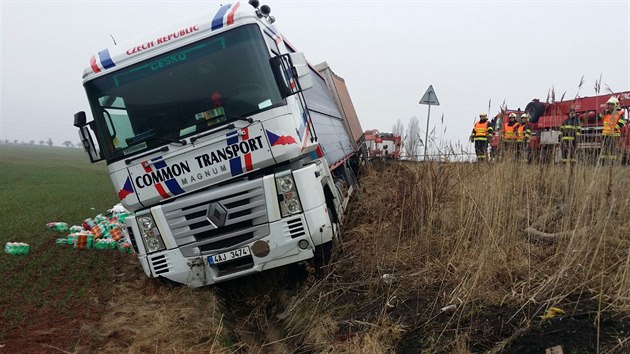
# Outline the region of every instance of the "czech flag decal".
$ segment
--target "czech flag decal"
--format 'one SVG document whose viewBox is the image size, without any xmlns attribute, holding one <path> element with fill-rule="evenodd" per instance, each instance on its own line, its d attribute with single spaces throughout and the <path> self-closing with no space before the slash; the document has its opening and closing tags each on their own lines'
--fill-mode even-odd
<svg viewBox="0 0 630 354">
<path fill-rule="evenodd" d="M 286 145 L 297 144 L 297 143 L 293 137 L 289 135 L 282 135 L 280 136 L 273 133 L 267 130 L 266 129 L 266 133 L 269 140 L 271 146 Z"/>
<path fill-rule="evenodd" d="M 118 191 L 118 195 L 120 201 L 126 198 L 129 194 L 133 194 L 134 192 L 131 179 L 132 178 L 128 177 L 122 189 Z"/>
</svg>

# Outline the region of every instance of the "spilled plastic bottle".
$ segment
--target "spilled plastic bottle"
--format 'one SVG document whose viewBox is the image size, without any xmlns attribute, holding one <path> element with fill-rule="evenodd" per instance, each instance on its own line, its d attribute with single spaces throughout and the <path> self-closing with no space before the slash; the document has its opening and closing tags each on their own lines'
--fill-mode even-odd
<svg viewBox="0 0 630 354">
<path fill-rule="evenodd" d="M 124 253 L 129 254 L 133 253 L 133 248 L 131 243 L 125 242 L 120 242 L 122 243 L 118 243 L 118 249 L 119 251 Z"/>
<path fill-rule="evenodd" d="M 51 230 L 62 232 L 68 230 L 68 224 L 64 222 L 51 222 L 46 224 L 46 226 Z"/>
<path fill-rule="evenodd" d="M 78 233 L 84 231 L 84 228 L 82 226 L 76 225 L 74 225 L 70 227 L 69 230 L 71 233 Z"/>
<path fill-rule="evenodd" d="M 9 242 L 5 244 L 5 253 L 15 255 L 28 255 L 30 251 L 30 245 L 25 243 L 19 242 Z"/>
</svg>

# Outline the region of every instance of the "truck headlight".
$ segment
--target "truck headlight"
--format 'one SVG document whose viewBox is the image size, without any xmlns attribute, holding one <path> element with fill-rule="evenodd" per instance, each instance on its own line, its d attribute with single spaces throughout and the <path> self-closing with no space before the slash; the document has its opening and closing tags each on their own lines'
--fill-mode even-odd
<svg viewBox="0 0 630 354">
<path fill-rule="evenodd" d="M 288 174 L 280 177 L 276 177 L 276 183 L 278 195 L 278 199 L 282 217 L 302 212 L 301 204 L 295 185 L 292 175 Z"/>
<path fill-rule="evenodd" d="M 138 218 L 138 223 L 139 221 L 140 227 L 144 230 L 150 230 L 153 228 L 154 224 L 153 219 L 149 216 L 146 216 Z"/>
<path fill-rule="evenodd" d="M 140 232 L 146 249 L 148 253 L 156 252 L 165 249 L 165 247 L 159 231 L 155 224 L 153 218 L 149 215 L 137 217 Z"/>
<path fill-rule="evenodd" d="M 292 199 L 285 202 L 286 207 L 289 214 L 293 214 L 298 213 L 302 210 L 301 209 L 299 201 L 295 199 Z"/>
<path fill-rule="evenodd" d="M 285 176 L 287 177 L 283 177 L 277 178 L 277 182 L 278 188 L 281 193 L 286 193 L 290 192 L 293 188 L 294 184 L 293 183 L 293 179 L 289 176 Z"/>
</svg>

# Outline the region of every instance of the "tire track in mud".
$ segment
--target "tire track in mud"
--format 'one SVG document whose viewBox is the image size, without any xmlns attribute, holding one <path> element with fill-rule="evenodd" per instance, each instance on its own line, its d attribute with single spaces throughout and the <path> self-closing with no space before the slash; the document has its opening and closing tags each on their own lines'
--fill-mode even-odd
<svg viewBox="0 0 630 354">
<path fill-rule="evenodd" d="M 314 279 L 308 274 L 314 272 L 311 265 L 298 264 L 278 268 L 250 276 L 215 285 L 213 290 L 215 295 L 220 302 L 224 312 L 224 325 L 228 331 L 235 346 L 236 353 L 279 353 L 302 352 L 300 340 L 298 335 L 291 335 L 287 323 L 293 298 L 299 293 L 299 289 Z"/>
</svg>

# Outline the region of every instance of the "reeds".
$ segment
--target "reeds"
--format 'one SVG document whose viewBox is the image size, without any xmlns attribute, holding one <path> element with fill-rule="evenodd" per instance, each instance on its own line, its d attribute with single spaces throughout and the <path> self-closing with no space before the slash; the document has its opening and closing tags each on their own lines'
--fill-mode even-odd
<svg viewBox="0 0 630 354">
<path fill-rule="evenodd" d="M 630 222 L 627 211 L 630 201 L 630 170 L 616 166 L 561 166 L 549 164 L 534 165 L 506 162 L 494 164 L 445 164 L 433 163 L 393 165 L 379 170 L 369 169 L 363 181 L 363 196 L 354 206 L 346 232 L 353 264 L 362 279 L 374 278 L 377 269 L 397 275 L 399 280 L 388 289 L 400 297 L 424 297 L 425 308 L 415 308 L 422 318 L 433 318 L 445 304 L 457 304 L 461 315 L 459 322 L 475 307 L 490 305 L 508 306 L 515 309 L 510 322 L 523 325 L 542 313 L 547 307 L 562 304 L 568 300 L 597 299 L 601 306 L 592 311 L 616 311 L 627 313 L 630 309 L 630 281 L 628 265 L 630 261 Z M 534 237 L 530 231 L 534 227 L 548 238 Z M 444 328 L 458 328 L 449 322 Z"/>
<path fill-rule="evenodd" d="M 343 226 L 345 238 L 335 249 L 331 263 L 318 272 L 319 276 L 295 281 L 278 275 L 280 270 L 261 273 L 229 291 L 163 287 L 147 281 L 135 286 L 124 282 L 119 290 L 120 302 L 112 301 L 112 311 L 99 328 L 89 331 L 97 334 L 97 351 L 112 352 L 276 352 L 349 353 L 424 352 L 431 353 L 502 352 L 541 321 L 540 316 L 551 306 L 561 307 L 568 317 L 587 312 L 593 319 L 599 337 L 595 350 L 614 352 L 628 351 L 628 334 L 608 333 L 600 324 L 601 313 L 625 315 L 630 311 L 630 169 L 618 166 L 562 166 L 550 164 L 533 165 L 510 161 L 494 163 L 387 162 L 364 169 L 360 197 L 352 201 Z M 550 237 L 536 237 L 533 229 Z"/>
</svg>

